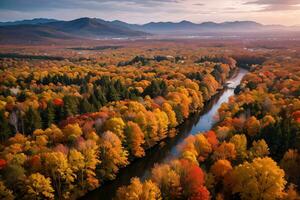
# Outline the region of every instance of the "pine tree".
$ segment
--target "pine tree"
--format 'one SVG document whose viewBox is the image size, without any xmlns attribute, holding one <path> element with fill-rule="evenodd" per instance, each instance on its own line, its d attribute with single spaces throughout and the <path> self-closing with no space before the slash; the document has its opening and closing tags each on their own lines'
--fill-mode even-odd
<svg viewBox="0 0 300 200">
<path fill-rule="evenodd" d="M 51 102 L 49 102 L 47 106 L 46 113 L 46 126 L 45 128 L 52 126 L 50 125 L 54 123 L 55 119 L 55 108 L 53 103 Z"/>
<path fill-rule="evenodd" d="M 35 129 L 40 129 L 42 127 L 41 118 L 39 112 L 31 107 L 29 107 L 28 111 L 26 113 L 24 121 L 25 123 L 25 131 L 27 134 L 31 134 Z"/>
<path fill-rule="evenodd" d="M 12 132 L 10 128 L 9 123 L 4 114 L 4 110 L 1 110 L 0 113 L 0 140 L 3 142 L 7 140 L 12 134 Z"/>
<path fill-rule="evenodd" d="M 93 111 L 93 107 L 86 98 L 83 98 L 80 102 L 80 104 L 79 109 L 81 114 L 88 113 Z"/>
<path fill-rule="evenodd" d="M 109 85 L 108 88 L 108 92 L 107 97 L 108 101 L 116 101 L 120 100 L 119 94 L 117 92 L 114 86 L 115 85 Z"/>
</svg>

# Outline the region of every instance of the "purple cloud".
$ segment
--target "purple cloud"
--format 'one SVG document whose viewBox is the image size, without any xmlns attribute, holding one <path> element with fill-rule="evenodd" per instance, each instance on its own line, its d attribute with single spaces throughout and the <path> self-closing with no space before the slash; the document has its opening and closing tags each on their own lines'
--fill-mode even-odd
<svg viewBox="0 0 300 200">
<path fill-rule="evenodd" d="M 300 4 L 299 0 L 258 0 L 254 1 L 247 2 L 244 4 L 251 5 L 260 5 L 265 7 L 260 11 L 272 11 L 289 10 L 300 10 Z"/>
</svg>

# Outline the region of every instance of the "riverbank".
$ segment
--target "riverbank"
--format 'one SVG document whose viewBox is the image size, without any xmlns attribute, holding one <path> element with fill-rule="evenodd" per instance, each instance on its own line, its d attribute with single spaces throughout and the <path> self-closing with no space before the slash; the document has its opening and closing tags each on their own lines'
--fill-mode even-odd
<svg viewBox="0 0 300 200">
<path fill-rule="evenodd" d="M 234 90 L 227 87 L 225 87 L 214 96 L 213 96 L 211 100 L 205 103 L 204 108 L 201 112 L 196 113 L 192 114 L 186 121 L 177 127 L 179 133 L 173 138 L 167 138 L 161 142 L 157 145 L 151 148 L 146 151 L 146 156 L 142 158 L 134 160 L 131 164 L 120 170 L 116 179 L 112 181 L 108 181 L 99 188 L 86 194 L 80 199 L 87 200 L 95 200 L 100 198 L 107 199 L 112 199 L 117 189 L 121 186 L 129 184 L 132 177 L 138 177 L 144 179 L 148 177 L 150 171 L 153 167 L 155 163 L 161 163 L 177 155 L 176 150 L 177 146 L 189 135 L 208 130 L 213 126 L 214 120 L 213 118 L 221 104 L 228 101 L 229 97 L 234 94 Z M 238 69 L 236 74 L 232 74 L 232 77 L 228 79 L 224 85 L 226 86 L 229 82 L 230 87 L 236 87 L 240 82 L 243 77 L 248 71 L 244 69 Z"/>
</svg>

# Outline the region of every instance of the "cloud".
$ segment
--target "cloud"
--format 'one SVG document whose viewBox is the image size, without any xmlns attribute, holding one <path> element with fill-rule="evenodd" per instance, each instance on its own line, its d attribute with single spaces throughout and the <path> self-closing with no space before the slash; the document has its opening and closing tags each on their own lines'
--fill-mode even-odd
<svg viewBox="0 0 300 200">
<path fill-rule="evenodd" d="M 176 4 L 181 2 L 184 0 L 166 0 L 162 1 L 158 0 L 51 0 L 12 0 L 0 0 L 0 10 L 26 11 L 35 11 L 57 9 L 87 9 L 96 10 L 100 9 L 101 10 L 108 6 L 121 6 L 128 5 L 144 7 L 156 7 L 167 4 Z"/>
<path fill-rule="evenodd" d="M 192 5 L 199 6 L 204 6 L 206 4 L 202 3 L 196 3 Z"/>
<path fill-rule="evenodd" d="M 257 1 L 252 1 L 244 3 L 247 5 L 256 5 L 263 6 L 261 10 L 259 11 L 275 11 L 292 10 L 300 10 L 300 4 L 299 0 L 255 0 Z"/>
<path fill-rule="evenodd" d="M 219 22 L 237 20 L 255 20 L 264 23 L 278 23 L 289 24 L 294 23 L 294 19 L 300 19 L 300 0 L 208 0 L 118 0 L 0 0 L 0 21 L 9 21 L 36 18 L 53 18 L 67 20 L 83 17 L 92 17 L 101 18 L 107 20 L 114 20 L 116 19 L 132 23 L 137 23 L 141 24 L 153 21 L 176 21 L 189 20 L 194 22 L 213 21 Z M 275 15 L 271 12 L 265 11 L 283 10 L 280 14 Z"/>
</svg>

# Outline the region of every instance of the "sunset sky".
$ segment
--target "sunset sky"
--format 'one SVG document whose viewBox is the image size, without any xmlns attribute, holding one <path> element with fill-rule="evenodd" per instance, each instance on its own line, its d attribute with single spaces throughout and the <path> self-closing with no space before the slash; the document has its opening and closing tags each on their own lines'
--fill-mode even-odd
<svg viewBox="0 0 300 200">
<path fill-rule="evenodd" d="M 156 0 L 0 0 L 0 21 L 6 21 L 35 18 L 51 18 L 68 20 L 83 17 L 95 17 L 107 20 L 114 20 L 116 19 L 132 23 L 146 23 L 152 21 L 175 21 L 188 20 L 197 23 L 207 21 L 213 21 L 217 22 L 241 20 L 251 20 L 266 24 L 273 24 L 296 25 L 300 25 L 300 0 L 166 0 L 162 1 Z"/>
</svg>

